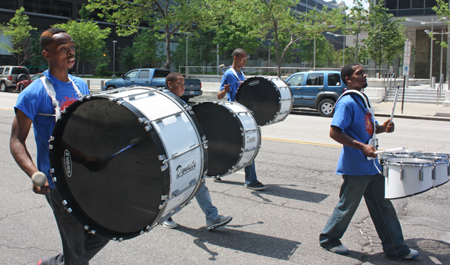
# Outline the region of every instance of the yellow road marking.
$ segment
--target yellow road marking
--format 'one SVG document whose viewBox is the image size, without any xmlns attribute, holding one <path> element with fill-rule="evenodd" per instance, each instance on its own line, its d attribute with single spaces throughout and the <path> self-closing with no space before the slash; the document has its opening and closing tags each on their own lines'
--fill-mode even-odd
<svg viewBox="0 0 450 265">
<path fill-rule="evenodd" d="M 293 143 L 309 145 L 321 146 L 330 147 L 334 147 L 341 148 L 342 146 L 343 145 L 333 144 L 321 143 L 305 141 L 292 140 L 275 138 L 262 137 L 263 140 L 273 141 L 280 142 Z"/>
</svg>

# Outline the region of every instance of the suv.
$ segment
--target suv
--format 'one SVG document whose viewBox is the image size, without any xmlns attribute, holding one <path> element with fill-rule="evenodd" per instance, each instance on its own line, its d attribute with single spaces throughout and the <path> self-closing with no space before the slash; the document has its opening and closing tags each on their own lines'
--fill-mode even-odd
<svg viewBox="0 0 450 265">
<path fill-rule="evenodd" d="M 11 88 L 15 88 L 17 83 L 17 82 L 29 79 L 30 75 L 28 69 L 22 66 L 0 66 L 0 91 L 2 92 L 6 92 Z"/>
<path fill-rule="evenodd" d="M 317 109 L 322 116 L 331 117 L 334 113 L 334 106 L 337 100 L 346 87 L 341 80 L 339 71 L 310 71 L 308 72 L 300 72 L 292 74 L 286 81 L 292 92 L 294 100 L 293 107 L 305 107 Z"/>
</svg>

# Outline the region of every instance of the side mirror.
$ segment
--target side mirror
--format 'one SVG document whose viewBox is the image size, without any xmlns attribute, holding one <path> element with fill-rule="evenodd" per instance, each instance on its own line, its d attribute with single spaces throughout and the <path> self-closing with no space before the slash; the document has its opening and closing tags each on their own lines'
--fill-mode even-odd
<svg viewBox="0 0 450 265">
<path fill-rule="evenodd" d="M 121 78 L 122 76 L 122 79 L 125 79 L 125 74 L 122 74 Z"/>
</svg>

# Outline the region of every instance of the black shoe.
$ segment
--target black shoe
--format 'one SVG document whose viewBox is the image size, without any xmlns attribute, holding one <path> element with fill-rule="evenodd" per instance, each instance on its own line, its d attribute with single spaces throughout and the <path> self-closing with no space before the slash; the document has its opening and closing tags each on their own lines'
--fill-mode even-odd
<svg viewBox="0 0 450 265">
<path fill-rule="evenodd" d="M 214 178 L 213 176 L 214 182 L 216 182 L 221 183 L 222 181 L 220 177 L 219 176 L 215 176 Z"/>
<path fill-rule="evenodd" d="M 259 190 L 263 190 L 267 187 L 265 185 L 258 181 L 257 182 L 250 184 L 245 184 L 245 187 L 249 189 L 259 191 Z"/>
</svg>

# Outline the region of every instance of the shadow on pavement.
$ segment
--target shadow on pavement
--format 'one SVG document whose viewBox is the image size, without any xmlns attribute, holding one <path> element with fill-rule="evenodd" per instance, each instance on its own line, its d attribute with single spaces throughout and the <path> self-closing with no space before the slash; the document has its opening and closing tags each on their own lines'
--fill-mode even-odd
<svg viewBox="0 0 450 265">
<path fill-rule="evenodd" d="M 242 231 L 227 229 L 225 226 L 213 231 L 206 231 L 204 227 L 198 229 L 194 229 L 179 225 L 177 230 L 188 234 L 195 238 L 194 243 L 212 256 L 208 260 L 215 260 L 219 253 L 213 251 L 208 248 L 207 243 L 221 247 L 268 257 L 284 260 L 289 260 L 291 256 L 297 249 L 301 243 L 296 241 Z M 238 228 L 243 226 L 234 226 Z"/>
<path fill-rule="evenodd" d="M 269 184 L 265 190 L 259 191 L 252 191 L 251 193 L 256 196 L 260 198 L 266 202 L 273 202 L 263 196 L 268 195 L 280 197 L 314 203 L 319 203 L 326 199 L 330 194 L 325 194 L 289 188 L 285 186 L 295 187 L 299 187 L 296 185 L 285 185 Z M 243 182 L 227 181 L 222 178 L 221 184 L 225 184 L 243 186 Z"/>
</svg>

